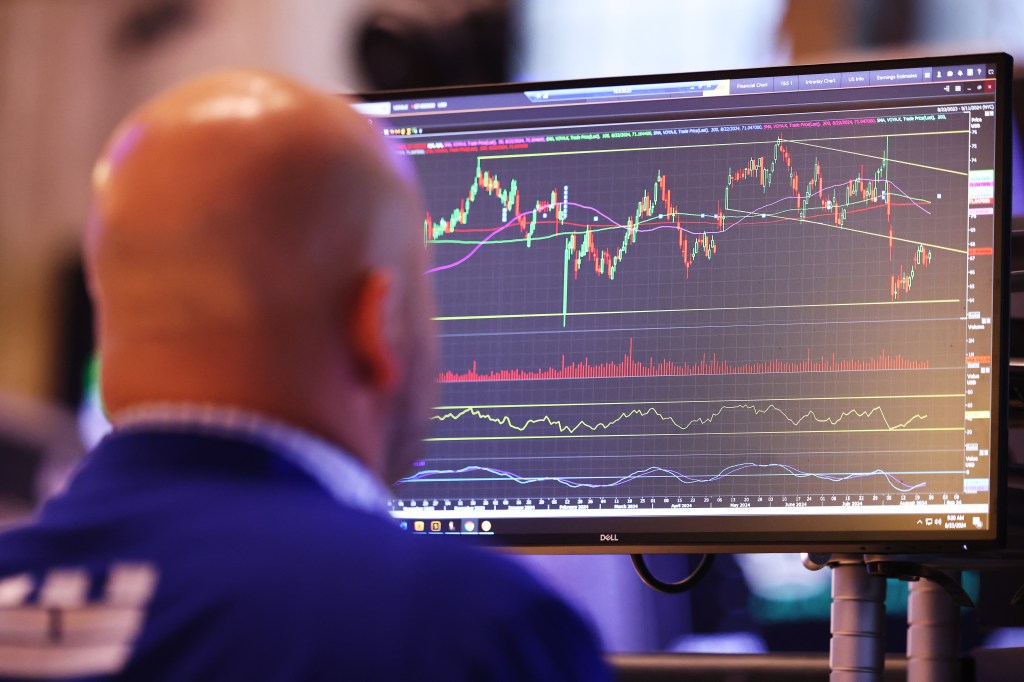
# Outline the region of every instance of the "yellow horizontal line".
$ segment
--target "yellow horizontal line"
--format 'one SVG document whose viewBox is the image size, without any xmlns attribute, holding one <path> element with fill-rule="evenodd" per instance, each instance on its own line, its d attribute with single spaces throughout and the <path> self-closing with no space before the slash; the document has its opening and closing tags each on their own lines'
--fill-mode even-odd
<svg viewBox="0 0 1024 682">
<path fill-rule="evenodd" d="M 688 149 L 737 146 L 742 145 L 775 144 L 779 138 L 751 142 L 745 141 L 700 144 L 621 148 L 614 148 L 525 153 L 521 154 L 483 155 L 477 157 L 480 161 L 488 160 L 556 156 L 651 151 L 657 151 L 677 149 Z M 911 137 L 933 135 L 963 134 L 969 131 L 932 131 L 924 132 L 832 137 L 801 139 L 782 138 L 784 142 L 789 143 L 810 144 L 810 140 L 817 142 L 835 140 L 881 139 L 907 136 Z M 861 155 L 853 152 L 837 149 L 833 151 L 849 153 L 853 155 Z M 889 161 L 899 163 L 911 163 L 895 160 L 890 157 Z M 958 172 L 948 169 L 935 169 L 953 173 Z"/>
<path fill-rule="evenodd" d="M 863 433 L 883 433 L 938 432 L 963 431 L 964 427 L 932 427 L 910 428 L 895 427 L 891 429 L 828 429 L 793 431 L 746 431 L 724 432 L 694 432 L 620 434 L 598 434 L 594 433 L 582 434 L 534 435 L 526 436 L 435 437 L 423 439 L 427 442 L 484 441 L 511 440 L 559 439 L 592 438 L 631 438 L 635 437 L 648 438 L 679 436 L 740 436 L 745 435 L 814 434 Z"/>
<path fill-rule="evenodd" d="M 881 156 L 857 152 L 814 144 L 804 141 L 792 140 L 795 144 L 832 151 L 879 160 L 885 160 Z M 968 173 L 959 171 L 889 158 L 888 161 L 892 163 L 904 165 L 964 176 L 968 176 Z M 961 131 L 948 131 L 951 132 L 965 134 L 969 133 L 968 129 Z"/>
<path fill-rule="evenodd" d="M 493 405 L 451 405 L 434 407 L 435 410 L 492 409 L 541 408 L 558 407 L 625 406 L 635 407 L 643 405 L 668 404 L 689 404 L 726 403 L 739 402 L 743 403 L 762 402 L 806 401 L 864 400 L 925 399 L 952 398 L 964 398 L 964 393 L 953 393 L 951 394 L 925 394 L 870 396 L 829 396 L 823 397 L 765 398 L 699 400 L 651 401 L 629 402 L 594 402 L 572 403 L 513 404 Z"/>
<path fill-rule="evenodd" d="M 455 321 L 557 317 L 568 317 L 602 315 L 656 314 L 698 312 L 752 310 L 773 310 L 777 309 L 850 307 L 869 306 L 912 305 L 961 303 L 959 299 L 937 299 L 921 301 L 878 301 L 808 304 L 787 304 L 771 306 L 747 306 L 700 308 L 666 309 L 611 311 L 589 311 L 538 313 L 450 316 L 433 317 L 434 321 Z"/>
</svg>

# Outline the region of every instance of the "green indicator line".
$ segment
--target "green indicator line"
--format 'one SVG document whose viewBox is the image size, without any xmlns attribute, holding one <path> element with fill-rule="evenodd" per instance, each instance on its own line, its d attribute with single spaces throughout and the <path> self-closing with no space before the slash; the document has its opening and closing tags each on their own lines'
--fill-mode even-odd
<svg viewBox="0 0 1024 682">
<path fill-rule="evenodd" d="M 670 437 L 710 436 L 778 435 L 782 434 L 793 435 L 806 434 L 875 433 L 962 432 L 965 427 L 921 427 L 919 428 L 885 429 L 828 429 L 776 431 L 693 432 L 621 434 L 608 434 L 600 433 L 504 436 L 456 437 L 435 437 L 423 439 L 428 442 L 498 441 L 513 440 L 534 440 L 588 438 L 647 438 Z"/>
<path fill-rule="evenodd" d="M 568 309 L 568 278 L 569 264 L 571 256 L 571 239 L 566 239 L 564 259 L 563 278 L 562 314 L 562 326 L 565 327 L 566 325 Z"/>
<path fill-rule="evenodd" d="M 937 299 L 920 301 L 879 301 L 809 304 L 787 304 L 771 306 L 746 306 L 703 308 L 657 309 L 622 311 L 581 311 L 549 313 L 534 313 L 456 316 L 437 316 L 433 320 L 442 322 L 459 321 L 505 319 L 527 319 L 538 318 L 610 315 L 660 314 L 702 312 L 816 308 L 830 308 L 904 305 L 961 304 L 960 299 Z"/>
<path fill-rule="evenodd" d="M 778 398 L 771 397 L 739 399 L 693 400 L 623 402 L 544 403 L 532 404 L 461 405 L 444 405 L 433 408 L 435 410 L 490 409 L 528 409 L 569 407 L 624 406 L 634 407 L 644 405 L 704 404 L 713 403 L 747 402 L 818 401 L 881 400 L 893 400 L 963 398 L 965 393 L 951 393 L 947 394 L 919 394 L 868 396 L 836 396 L 814 397 Z"/>
</svg>

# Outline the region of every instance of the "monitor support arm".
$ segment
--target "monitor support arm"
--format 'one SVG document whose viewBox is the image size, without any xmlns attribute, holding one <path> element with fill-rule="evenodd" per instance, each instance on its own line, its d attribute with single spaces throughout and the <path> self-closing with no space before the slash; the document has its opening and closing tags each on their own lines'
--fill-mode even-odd
<svg viewBox="0 0 1024 682">
<path fill-rule="evenodd" d="M 812 571 L 827 567 L 832 570 L 832 597 L 830 659 L 831 681 L 854 682 L 881 680 L 884 667 L 885 649 L 884 640 L 886 577 L 912 581 L 908 609 L 908 682 L 955 682 L 960 676 L 959 635 L 959 608 L 974 605 L 960 585 L 958 578 L 916 562 L 892 560 L 883 555 L 829 554 L 803 554 L 803 564 Z"/>
<path fill-rule="evenodd" d="M 867 573 L 864 555 L 848 554 L 803 554 L 803 563 L 808 569 L 817 570 L 828 567 L 832 570 L 830 641 L 830 679 L 837 682 L 870 681 L 881 680 L 884 664 L 885 647 L 884 640 L 886 583 L 885 578 Z"/>
</svg>

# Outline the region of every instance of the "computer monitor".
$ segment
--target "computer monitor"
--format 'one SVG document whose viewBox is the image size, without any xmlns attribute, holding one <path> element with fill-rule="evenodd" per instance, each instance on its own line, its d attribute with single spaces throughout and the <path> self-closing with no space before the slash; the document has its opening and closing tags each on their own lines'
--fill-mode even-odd
<svg viewBox="0 0 1024 682">
<path fill-rule="evenodd" d="M 417 170 L 425 196 L 422 236 L 438 301 L 440 401 L 432 413 L 433 430 L 411 472 L 395 483 L 391 512 L 412 533 L 462 536 L 535 551 L 627 552 L 827 549 L 863 552 L 949 550 L 989 545 L 1000 540 L 1005 424 L 1010 58 L 987 55 L 370 94 L 358 106 Z"/>
</svg>

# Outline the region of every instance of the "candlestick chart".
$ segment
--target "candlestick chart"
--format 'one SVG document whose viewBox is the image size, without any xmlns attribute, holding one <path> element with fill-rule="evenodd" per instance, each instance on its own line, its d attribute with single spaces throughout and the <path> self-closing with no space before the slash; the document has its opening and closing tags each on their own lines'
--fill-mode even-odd
<svg viewBox="0 0 1024 682">
<path fill-rule="evenodd" d="M 861 125 L 734 129 L 687 137 L 666 129 L 623 128 L 620 135 L 540 136 L 525 145 L 466 144 L 456 151 L 411 156 L 427 190 L 421 237 L 432 261 L 427 276 L 438 293 L 441 366 L 435 378 L 442 391 L 423 457 L 395 489 L 411 498 L 557 497 L 581 492 L 612 496 L 747 493 L 882 494 L 955 490 L 962 485 L 964 407 L 962 319 L 967 266 L 968 140 L 964 117 L 951 116 L 913 126 L 872 120 Z"/>
</svg>

